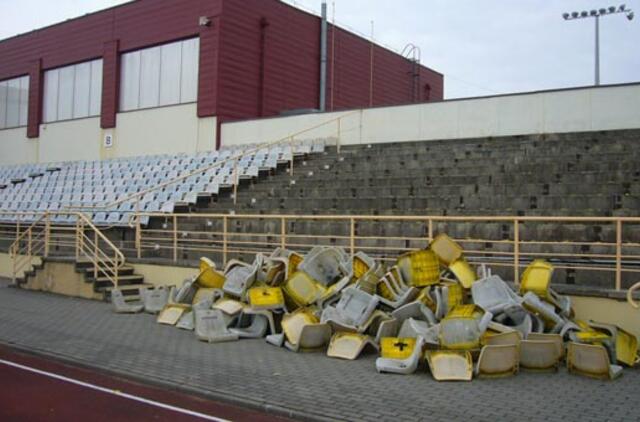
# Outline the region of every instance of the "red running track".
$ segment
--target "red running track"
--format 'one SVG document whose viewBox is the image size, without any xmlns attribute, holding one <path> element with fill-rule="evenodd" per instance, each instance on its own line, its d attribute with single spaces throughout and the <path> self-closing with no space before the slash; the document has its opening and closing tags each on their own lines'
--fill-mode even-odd
<svg viewBox="0 0 640 422">
<path fill-rule="evenodd" d="M 0 421 L 88 421 L 92 422 L 113 421 L 225 421 L 285 422 L 285 419 L 164 389 L 145 385 L 38 357 L 28 355 L 0 346 Z"/>
</svg>

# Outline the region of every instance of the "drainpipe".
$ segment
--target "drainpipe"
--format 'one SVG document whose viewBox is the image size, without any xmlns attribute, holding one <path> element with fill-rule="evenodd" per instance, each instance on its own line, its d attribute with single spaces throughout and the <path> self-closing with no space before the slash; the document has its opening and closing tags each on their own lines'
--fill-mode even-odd
<svg viewBox="0 0 640 422">
<path fill-rule="evenodd" d="M 327 75 L 327 26 L 328 28 L 327 19 L 327 5 L 326 0 L 322 0 L 322 12 L 321 31 L 320 52 L 321 56 L 320 65 L 320 85 L 319 106 L 319 110 L 322 112 L 326 111 L 326 97 Z"/>
</svg>

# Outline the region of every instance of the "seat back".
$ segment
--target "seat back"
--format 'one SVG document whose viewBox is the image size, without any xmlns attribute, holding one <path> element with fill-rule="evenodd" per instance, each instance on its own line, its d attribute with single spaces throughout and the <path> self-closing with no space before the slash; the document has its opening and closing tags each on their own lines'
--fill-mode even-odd
<svg viewBox="0 0 640 422">
<path fill-rule="evenodd" d="M 535 370 L 557 370 L 561 358 L 561 354 L 555 341 L 523 340 L 520 344 L 520 364 L 523 368 Z"/>
<path fill-rule="evenodd" d="M 593 345 L 573 342 L 569 342 L 567 349 L 567 368 L 569 372 L 578 374 L 598 379 L 608 379 L 612 378 L 610 370 L 611 365 L 607 351 L 605 347 L 601 345 Z"/>
<path fill-rule="evenodd" d="M 426 358 L 431 373 L 434 379 L 438 381 L 471 381 L 473 374 L 473 363 L 471 353 L 467 351 L 426 351 Z"/>
<path fill-rule="evenodd" d="M 519 346 L 515 344 L 508 345 L 504 345 L 484 346 L 481 351 L 477 366 L 477 375 L 481 377 L 501 377 L 515 375 L 519 369 Z"/>
</svg>

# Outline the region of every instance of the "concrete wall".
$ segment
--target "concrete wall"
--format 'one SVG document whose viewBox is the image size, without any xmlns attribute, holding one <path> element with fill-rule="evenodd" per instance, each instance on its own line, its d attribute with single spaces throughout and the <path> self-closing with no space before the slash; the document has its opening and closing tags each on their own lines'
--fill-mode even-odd
<svg viewBox="0 0 640 422">
<path fill-rule="evenodd" d="M 26 135 L 26 128 L 0 130 L 0 164 L 15 164 L 39 162 L 50 162 L 74 160 L 96 160 L 123 157 L 170 153 L 195 153 L 202 150 L 215 150 L 216 140 L 217 121 L 215 117 L 197 118 L 197 104 L 188 104 L 122 113 L 117 115 L 117 128 L 101 130 L 99 117 L 74 120 L 41 125 L 40 138 L 28 139 Z M 104 138 L 108 133 L 113 136 L 113 148 L 104 148 Z"/>
<path fill-rule="evenodd" d="M 279 139 L 342 116 L 340 139 L 343 145 L 428 140 L 492 137 L 546 133 L 558 133 L 640 128 L 640 84 L 622 85 L 539 92 L 471 99 L 455 100 L 414 105 L 366 109 L 353 112 L 314 114 L 226 123 L 222 124 L 222 145 L 226 146 Z M 332 122 L 299 137 L 304 138 L 333 137 L 338 134 L 336 123 Z"/>
</svg>

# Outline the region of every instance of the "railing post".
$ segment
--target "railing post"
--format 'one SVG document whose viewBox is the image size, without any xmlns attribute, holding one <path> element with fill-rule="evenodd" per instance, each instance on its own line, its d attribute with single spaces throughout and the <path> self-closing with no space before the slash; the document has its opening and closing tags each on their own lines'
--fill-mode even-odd
<svg viewBox="0 0 640 422">
<path fill-rule="evenodd" d="M 177 217 L 174 213 L 173 218 L 173 259 L 174 263 L 176 263 L 178 259 L 178 245 L 177 224 Z"/>
<path fill-rule="evenodd" d="M 520 246 L 519 241 L 520 243 L 519 228 L 519 220 L 515 219 L 514 222 L 514 281 L 515 285 L 519 285 L 519 276 L 520 270 L 519 272 L 520 256 Z"/>
<path fill-rule="evenodd" d="M 620 291 L 622 287 L 622 220 L 617 218 L 616 225 L 616 262 L 615 283 L 615 287 L 616 291 Z"/>
<path fill-rule="evenodd" d="M 136 255 L 139 260 L 141 257 L 141 236 L 142 234 L 141 231 L 140 217 L 139 213 L 136 217 L 135 237 L 135 241 Z"/>
<path fill-rule="evenodd" d="M 94 266 L 94 280 L 97 280 L 98 276 L 98 234 L 97 229 L 94 228 L 94 261 L 95 259 Z"/>
<path fill-rule="evenodd" d="M 352 261 L 355 254 L 355 220 L 354 218 L 350 218 L 350 250 Z"/>
<path fill-rule="evenodd" d="M 282 249 L 286 249 L 286 221 L 285 217 L 282 217 L 281 220 L 281 236 L 280 234 L 281 240 L 281 247 Z"/>
<path fill-rule="evenodd" d="M 50 235 L 51 229 L 50 214 L 47 212 L 45 215 L 45 232 L 44 243 L 45 241 L 44 250 L 44 255 L 46 259 L 49 255 L 50 247 Z"/>
<path fill-rule="evenodd" d="M 428 239 L 429 245 L 433 240 L 433 221 L 430 217 L 428 220 Z"/>
<path fill-rule="evenodd" d="M 227 254 L 228 244 L 227 246 L 228 238 L 227 236 L 228 232 L 228 218 L 227 216 L 223 216 L 223 267 L 226 266 L 227 262 Z"/>
<path fill-rule="evenodd" d="M 238 162 L 237 158 L 234 162 L 234 184 L 233 193 L 234 207 L 237 203 L 237 193 L 239 180 L 238 167 Z"/>
<path fill-rule="evenodd" d="M 113 268 L 114 280 L 116 290 L 119 286 L 119 272 L 118 255 L 117 251 L 114 251 L 114 270 Z"/>
<path fill-rule="evenodd" d="M 28 236 L 27 250 L 27 254 L 29 262 L 31 262 L 32 256 L 32 231 L 30 228 L 28 231 L 27 237 Z"/>
</svg>

